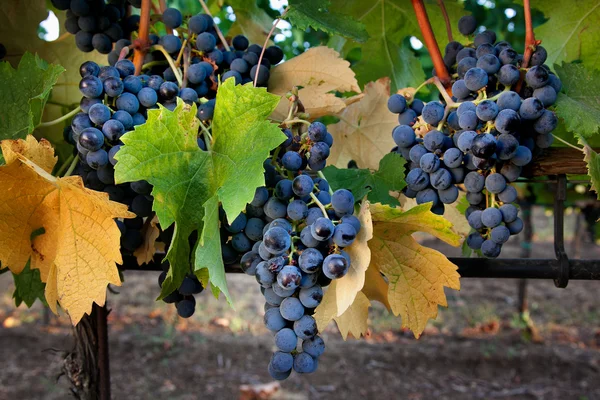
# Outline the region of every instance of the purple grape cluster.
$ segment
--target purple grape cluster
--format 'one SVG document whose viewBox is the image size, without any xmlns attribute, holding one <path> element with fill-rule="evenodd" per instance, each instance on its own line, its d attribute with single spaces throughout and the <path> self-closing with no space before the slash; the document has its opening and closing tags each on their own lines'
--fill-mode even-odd
<svg viewBox="0 0 600 400">
<path fill-rule="evenodd" d="M 207 125 L 213 119 L 218 83 L 233 78 L 238 85 L 252 81 L 254 74 L 258 74 L 258 85 L 264 86 L 268 83 L 270 67 L 283 59 L 283 52 L 276 46 L 267 47 L 262 63 L 258 64 L 259 54 L 263 51 L 260 45 L 251 45 L 245 36 L 239 35 L 231 40 L 232 50 L 226 51 L 218 41 L 213 19 L 205 14 L 199 14 L 184 22 L 181 14 L 177 9 L 169 8 L 162 14 L 162 22 L 173 30 L 187 24 L 190 33 L 188 44 L 195 55 L 189 59 L 189 65 L 179 65 L 176 71 L 171 68 L 164 54 L 159 51 L 151 51 L 146 57 L 146 65 L 140 75 L 135 75 L 134 63 L 129 58 L 119 59 L 120 47 L 130 44 L 124 39 L 116 44 L 109 56 L 110 65 L 102 66 L 90 61 L 82 64 L 80 68 L 81 79 L 79 87 L 83 96 L 80 102 L 81 112 L 74 116 L 64 133 L 65 140 L 75 146 L 74 151 L 80 161 L 75 171 L 83 180 L 86 187 L 108 193 L 111 200 L 127 204 L 137 217 L 118 222 L 121 233 L 121 250 L 126 254 L 132 254 L 143 242 L 141 230 L 145 222 L 152 214 L 152 187 L 147 181 L 141 181 L 116 185 L 114 179 L 115 156 L 122 145 L 121 136 L 146 122 L 148 110 L 156 109 L 161 105 L 170 110 L 175 109 L 178 97 L 188 104 L 197 104 L 197 117 Z M 176 303 L 179 316 L 191 317 L 194 307 L 191 281 L 195 282 L 194 291 L 202 290 L 191 273 L 179 289 L 163 300 Z M 313 168 L 324 167 L 325 161 L 316 165 L 317 158 L 326 158 L 329 154 L 329 146 L 321 142 L 310 146 L 312 153 L 295 147 L 305 166 L 310 155 Z M 151 42 L 162 45 L 175 61 L 182 49 L 181 37 L 166 35 L 160 38 L 151 34 Z M 173 231 L 171 227 L 161 232 L 159 239 L 168 247 L 171 241 Z M 203 130 L 199 127 L 197 143 L 202 150 L 207 150 Z M 325 138 L 331 142 L 331 136 L 325 131 Z M 181 78 L 184 85 L 180 86 L 177 76 Z M 164 277 L 158 279 L 161 286 Z"/>
<path fill-rule="evenodd" d="M 242 213 L 229 225 L 223 215 L 221 232 L 223 260 L 227 264 L 239 263 L 245 274 L 254 275 L 266 300 L 264 322 L 268 330 L 275 333 L 276 350 L 267 369 L 271 376 L 279 381 L 287 378 L 293 370 L 299 373 L 311 373 L 317 369 L 318 359 L 325 349 L 324 341 L 318 334 L 317 326 L 312 314 L 323 298 L 323 289 L 334 279 L 339 279 L 348 273 L 351 261 L 349 256 L 343 249 L 353 243 L 361 227 L 358 218 L 353 215 L 355 199 L 350 191 L 343 189 L 332 191 L 324 177 L 315 176 L 324 166 L 334 140 L 322 123 L 314 122 L 302 133 L 303 127 L 283 130 L 287 138 L 264 164 L 266 186 L 257 188 L 253 199 Z"/>
<path fill-rule="evenodd" d="M 132 0 L 51 0 L 52 5 L 59 10 L 66 11 L 67 17 L 64 24 L 66 31 L 74 35 L 76 45 L 81 52 L 90 52 L 95 50 L 103 54 L 109 54 L 113 47 L 113 43 L 126 41 L 132 32 L 138 29 L 140 17 L 134 14 L 127 16 L 127 6 L 140 7 L 142 1 Z"/>
<path fill-rule="evenodd" d="M 389 98 L 388 107 L 391 112 L 398 114 L 399 125 L 391 133 L 396 146 L 395 150 L 408 161 L 405 194 L 408 198 L 415 198 L 418 204 L 432 202 L 432 212 L 440 215 L 444 213 L 444 205 L 457 201 L 459 190 L 464 190 L 470 206 L 465 214 L 473 231 L 467 239 L 468 246 L 493 259 L 500 254 L 502 245 L 512 236 L 523 230 L 523 222 L 518 216 L 518 210 L 513 204 L 517 199 L 517 190 L 510 184 L 519 178 L 523 168 L 531 162 L 535 153 L 550 146 L 553 141 L 552 131 L 557 127 L 557 116 L 546 108 L 553 105 L 561 88 L 561 81 L 545 64 L 546 50 L 538 45 L 531 58 L 531 66 L 526 69 L 520 92 L 514 90 L 522 78 L 520 72 L 522 57 L 506 41 L 496 42 L 495 32 L 486 30 L 474 36 L 473 45 L 465 46 L 457 42 L 450 42 L 446 47 L 444 61 L 449 71 L 459 77 L 452 83 L 452 102 L 433 101 L 423 104 L 418 98 L 409 103 L 404 96 L 394 94 Z M 471 35 L 477 26 L 473 17 L 467 16 L 458 21 L 462 34 Z"/>
</svg>

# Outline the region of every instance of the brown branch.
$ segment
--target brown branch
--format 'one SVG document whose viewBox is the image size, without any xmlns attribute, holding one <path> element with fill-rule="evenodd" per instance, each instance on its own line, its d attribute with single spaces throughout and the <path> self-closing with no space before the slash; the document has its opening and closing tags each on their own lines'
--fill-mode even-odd
<svg viewBox="0 0 600 400">
<path fill-rule="evenodd" d="M 253 84 L 256 88 L 258 76 L 261 64 L 268 42 L 274 31 L 277 25 L 280 21 L 282 17 L 286 14 L 287 10 L 287 8 L 286 8 L 280 17 L 275 21 L 266 38 L 261 51 L 258 62 Z"/>
<path fill-rule="evenodd" d="M 425 45 L 433 62 L 437 77 L 438 77 L 446 89 L 450 89 L 451 78 L 446 68 L 434 34 L 424 5 L 423 0 L 411 0 L 419 26 L 425 42 Z"/>
<path fill-rule="evenodd" d="M 449 43 L 453 41 L 453 37 L 451 25 L 447 11 L 443 0 L 437 0 L 439 6 L 441 10 L 445 23 L 448 39 Z"/>
<path fill-rule="evenodd" d="M 215 29 L 226 51 L 230 51 L 231 50 L 223 34 L 219 28 L 217 24 L 214 24 Z M 209 9 L 206 4 L 203 0 L 199 0 L 200 3 L 202 7 L 206 14 L 213 18 L 213 17 Z"/>
<path fill-rule="evenodd" d="M 140 18 L 139 35 L 134 44 L 134 64 L 136 68 L 136 76 L 141 73 L 143 63 L 149 44 L 150 19 L 151 7 L 151 0 L 142 0 Z"/>
<path fill-rule="evenodd" d="M 534 51 L 536 46 L 542 42 L 540 41 L 536 41 L 534 33 L 533 28 L 530 4 L 530 0 L 524 0 L 524 14 L 526 30 L 525 42 L 525 46 L 521 68 L 528 68 L 531 57 Z M 518 83 L 516 85 L 515 90 L 518 94 L 520 92 L 524 79 L 525 71 L 521 71 L 521 76 Z"/>
</svg>

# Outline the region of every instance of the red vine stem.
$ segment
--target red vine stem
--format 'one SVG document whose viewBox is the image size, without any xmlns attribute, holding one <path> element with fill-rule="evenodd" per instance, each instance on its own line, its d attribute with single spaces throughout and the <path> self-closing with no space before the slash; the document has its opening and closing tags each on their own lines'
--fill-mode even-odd
<svg viewBox="0 0 600 400">
<path fill-rule="evenodd" d="M 223 34 L 219 28 L 217 24 L 214 25 L 214 26 L 217 33 L 226 51 L 230 51 L 230 48 Z M 206 4 L 203 0 L 198 0 L 206 14 L 213 18 L 213 17 L 209 9 Z"/>
<path fill-rule="evenodd" d="M 287 12 L 287 7 L 278 19 L 273 23 L 273 25 L 266 38 L 261 51 L 257 65 L 258 65 L 255 75 L 253 84 L 256 88 L 259 71 L 261 63 L 269 40 L 273 33 L 277 25 Z"/>
<path fill-rule="evenodd" d="M 419 26 L 425 42 L 425 45 L 432 59 L 437 77 L 438 77 L 446 89 L 447 90 L 450 88 L 451 78 L 446 68 L 428 17 L 423 1 L 424 0 L 411 0 Z"/>
<path fill-rule="evenodd" d="M 166 1 L 164 0 L 159 0 L 160 11 L 161 15 L 167 8 Z M 165 26 L 167 34 L 173 34 L 173 29 L 166 27 Z"/>
<path fill-rule="evenodd" d="M 443 0 L 437 0 L 439 6 L 441 10 L 445 23 L 448 39 L 449 43 L 453 41 L 453 37 L 451 25 L 447 11 Z"/>
<path fill-rule="evenodd" d="M 528 68 L 531 57 L 536 46 L 542 42 L 540 41 L 536 41 L 533 29 L 532 19 L 531 12 L 530 4 L 530 0 L 523 0 L 524 9 L 524 13 L 526 30 L 525 42 L 525 46 L 521 68 Z M 524 72 L 521 72 L 521 77 L 515 88 L 515 92 L 519 93 L 522 86 L 524 76 Z"/>
<path fill-rule="evenodd" d="M 149 44 L 150 19 L 151 7 L 151 0 L 142 0 L 140 18 L 139 35 L 134 44 L 134 63 L 136 70 L 136 76 L 141 73 L 143 63 Z"/>
</svg>

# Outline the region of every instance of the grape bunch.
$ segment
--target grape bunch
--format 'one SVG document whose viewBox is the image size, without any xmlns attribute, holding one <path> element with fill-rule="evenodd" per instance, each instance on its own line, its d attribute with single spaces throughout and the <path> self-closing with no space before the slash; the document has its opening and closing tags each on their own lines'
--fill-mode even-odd
<svg viewBox="0 0 600 400">
<path fill-rule="evenodd" d="M 115 42 L 127 40 L 131 33 L 139 28 L 140 16 L 133 14 L 128 16 L 126 7 L 130 5 L 137 8 L 141 6 L 141 0 L 97 0 L 51 0 L 52 5 L 59 10 L 66 11 L 67 17 L 64 24 L 66 31 L 74 35 L 76 45 L 81 52 L 90 52 L 95 50 L 102 54 L 110 53 Z"/>
<path fill-rule="evenodd" d="M 325 165 L 333 139 L 323 123 L 313 121 L 303 133 L 303 127 L 283 130 L 288 139 L 264 162 L 266 186 L 257 188 L 253 199 L 242 213 L 229 225 L 223 217 L 221 233 L 223 259 L 227 265 L 239 262 L 244 273 L 255 276 L 265 298 L 264 323 L 269 330 L 275 333 L 275 351 L 267 368 L 271 376 L 278 380 L 286 379 L 293 370 L 299 373 L 311 373 L 317 369 L 318 359 L 325 349 L 324 341 L 318 334 L 317 326 L 312 314 L 323 298 L 323 289 L 334 279 L 339 279 L 348 273 L 351 261 L 349 255 L 342 249 L 352 244 L 361 227 L 358 218 L 353 215 L 355 199 L 350 191 L 341 188 L 333 193 L 327 181 L 319 172 Z M 300 350 L 297 339 L 302 339 Z"/>
<path fill-rule="evenodd" d="M 252 81 L 254 74 L 258 74 L 258 85 L 265 86 L 268 82 L 270 66 L 280 62 L 283 57 L 282 50 L 275 46 L 268 47 L 259 66 L 258 62 L 262 47 L 249 42 L 244 35 L 235 36 L 231 41 L 232 49 L 227 52 L 222 44 L 218 45 L 213 19 L 209 15 L 199 14 L 184 22 L 179 10 L 169 8 L 162 14 L 164 24 L 174 29 L 185 24 L 190 29 L 187 44 L 190 54 L 189 63 L 185 65 L 176 63 L 183 46 L 180 37 L 168 34 L 161 37 L 151 35 L 151 42 L 160 43 L 171 57 L 177 70 L 173 70 L 165 54 L 151 47 L 140 75 L 135 75 L 135 66 L 128 56 L 119 60 L 120 47 L 130 43 L 125 39 L 117 42 L 109 56 L 109 66 L 102 66 L 90 61 L 83 63 L 80 68 L 81 79 L 79 87 L 83 96 L 80 102 L 81 112 L 75 115 L 64 133 L 65 140 L 75 146 L 74 152 L 79 161 L 74 173 L 81 176 L 86 187 L 108 193 L 111 200 L 126 204 L 137 217 L 117 222 L 121 232 L 121 249 L 124 254 L 131 254 L 142 245 L 142 228 L 152 214 L 152 186 L 146 180 L 116 185 L 114 179 L 115 156 L 121 147 L 121 136 L 135 127 L 146 123 L 147 110 L 159 108 L 159 104 L 170 110 L 175 109 L 178 97 L 188 104 L 197 103 L 197 116 L 208 130 L 214 113 L 218 83 L 230 78 L 240 84 Z M 187 317 L 192 315 L 195 303 L 192 295 L 203 290 L 191 272 L 179 289 L 163 300 L 169 303 L 175 303 L 180 316 Z M 311 162 L 316 169 L 316 159 L 329 156 L 329 148 L 323 144 L 313 146 L 315 155 Z M 159 240 L 168 248 L 174 231 L 170 228 L 160 232 Z M 207 149 L 202 127 L 198 127 L 198 146 L 203 150 Z M 306 151 L 297 147 L 298 151 L 306 162 Z M 165 277 L 163 273 L 158 281 L 161 287 Z M 114 53 L 118 59 L 114 62 L 110 62 Z M 324 161 L 318 165 L 321 169 L 325 165 Z"/>
<path fill-rule="evenodd" d="M 457 42 L 450 42 L 445 48 L 444 61 L 450 73 L 457 76 L 452 85 L 452 98 L 447 101 L 432 101 L 425 104 L 416 98 L 410 104 L 402 95 L 394 94 L 389 98 L 388 109 L 398 115 L 399 125 L 391 132 L 397 151 L 408 161 L 407 168 L 405 195 L 420 204 L 432 202 L 432 212 L 440 215 L 444 213 L 444 205 L 454 203 L 459 195 L 459 188 L 467 192 L 466 197 L 470 205 L 466 212 L 468 223 L 474 231 L 467 237 L 467 246 L 493 259 L 500 254 L 502 245 L 512 236 L 523 230 L 523 222 L 518 216 L 518 210 L 513 203 L 517 200 L 517 190 L 510 184 L 519 178 L 523 168 L 530 163 L 535 153 L 550 146 L 553 141 L 552 131 L 557 127 L 557 116 L 546 108 L 553 105 L 561 88 L 561 80 L 544 64 L 547 54 L 543 47 L 538 45 L 533 53 L 529 67 L 522 66 L 523 58 L 505 41 L 496 42 L 495 32 L 487 30 L 474 36 L 472 44 L 465 46 Z M 478 25 L 473 17 L 467 16 L 459 20 L 459 29 L 463 35 L 472 35 Z M 526 70 L 522 83 L 520 69 Z"/>
</svg>

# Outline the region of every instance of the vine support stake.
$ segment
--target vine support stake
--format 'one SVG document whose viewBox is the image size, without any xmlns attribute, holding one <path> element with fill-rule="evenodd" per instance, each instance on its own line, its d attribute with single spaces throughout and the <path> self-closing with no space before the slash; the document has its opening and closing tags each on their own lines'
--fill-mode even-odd
<svg viewBox="0 0 600 400">
<path fill-rule="evenodd" d="M 94 304 L 96 311 L 96 331 L 98 359 L 98 371 L 99 377 L 98 381 L 99 395 L 99 400 L 111 400 L 111 395 L 110 370 L 109 361 L 108 327 L 107 319 L 108 315 L 106 305 L 101 307 Z"/>
<path fill-rule="evenodd" d="M 445 65 L 429 20 L 423 1 L 424 0 L 411 0 L 419 26 L 425 42 L 425 45 L 432 59 L 437 77 L 438 77 L 446 89 L 450 88 L 451 77 L 450 76 Z"/>
<path fill-rule="evenodd" d="M 139 35 L 135 45 L 134 56 L 134 63 L 136 70 L 136 75 L 140 74 L 148 46 L 149 46 L 150 17 L 151 11 L 151 0 L 142 0 L 140 18 Z"/>
</svg>

